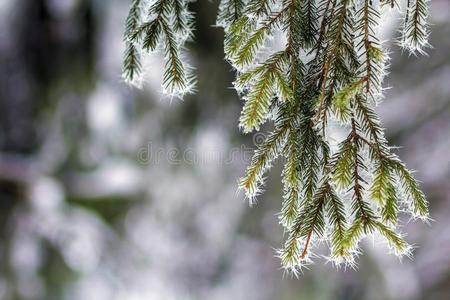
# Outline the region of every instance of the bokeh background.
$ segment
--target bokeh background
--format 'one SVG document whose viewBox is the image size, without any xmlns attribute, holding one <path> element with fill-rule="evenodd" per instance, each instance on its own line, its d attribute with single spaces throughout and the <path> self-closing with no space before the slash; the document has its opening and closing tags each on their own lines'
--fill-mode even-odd
<svg viewBox="0 0 450 300">
<path fill-rule="evenodd" d="M 433 0 L 431 4 L 432 44 L 427 57 L 411 57 L 389 42 L 392 60 L 391 73 L 386 82 L 386 100 L 378 107 L 391 144 L 403 146 L 396 151 L 416 173 L 430 202 L 433 223 L 410 222 L 404 215 L 402 223 L 409 242 L 417 246 L 413 260 L 395 258 L 377 239 L 363 242 L 364 255 L 360 256 L 358 270 L 336 270 L 322 258 L 298 279 L 285 276 L 274 253 L 282 245 L 283 233 L 276 216 L 281 206 L 280 166 L 275 166 L 267 179 L 266 192 L 252 209 L 237 190 L 237 178 L 242 175 L 257 139 L 240 133 L 237 126 L 241 102 L 230 87 L 234 76 L 230 66 L 223 59 L 223 30 L 214 26 L 217 1 L 200 0 L 190 5 L 196 16 L 195 43 L 189 44 L 190 58 L 198 76 L 198 92 L 182 101 L 162 97 L 161 88 L 161 57 L 148 57 L 143 89 L 139 90 L 126 85 L 121 78 L 122 32 L 129 0 L 0 0 L 0 300 L 19 300 L 106 300 L 275 299 L 279 300 L 352 299 L 450 299 L 450 1 Z M 396 14 L 384 22 L 385 38 L 395 37 Z"/>
</svg>

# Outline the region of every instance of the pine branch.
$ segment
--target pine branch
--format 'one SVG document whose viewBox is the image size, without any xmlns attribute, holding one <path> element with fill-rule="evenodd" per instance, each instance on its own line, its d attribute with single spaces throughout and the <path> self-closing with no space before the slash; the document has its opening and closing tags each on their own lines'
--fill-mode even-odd
<svg viewBox="0 0 450 300">
<path fill-rule="evenodd" d="M 346 233 L 347 221 L 345 209 L 344 204 L 335 192 L 331 189 L 328 201 L 326 205 L 327 214 L 329 218 L 329 222 L 332 228 L 331 241 L 331 247 L 332 249 L 331 254 L 333 258 L 337 259 L 340 257 L 344 257 L 349 255 L 345 251 Z"/>
<path fill-rule="evenodd" d="M 217 21 L 217 25 L 218 25 L 226 29 L 239 19 L 242 15 L 244 10 L 245 4 L 244 0 L 221 0 L 220 2 L 218 16 Z"/>
<path fill-rule="evenodd" d="M 134 44 L 130 39 L 138 27 L 141 19 L 141 0 L 133 0 L 130 9 L 129 13 L 126 20 L 124 37 L 125 35 L 125 46 L 126 48 L 124 56 L 123 71 L 123 75 L 126 81 L 131 82 L 135 81 L 140 75 L 142 71 L 140 54 L 139 51 Z"/>
<path fill-rule="evenodd" d="M 139 0 L 133 0 L 129 15 L 126 22 L 125 39 L 127 48 L 125 54 L 123 75 L 126 81 L 133 83 L 137 80 L 142 70 L 138 48 L 148 52 L 157 50 L 159 44 L 163 44 L 165 59 L 165 65 L 163 79 L 164 92 L 169 95 L 181 97 L 185 94 L 191 92 L 194 86 L 195 82 L 186 63 L 182 60 L 181 53 L 184 43 L 191 37 L 192 27 L 191 29 L 192 20 L 191 16 L 187 9 L 188 0 L 157 0 L 151 3 Z M 141 10 L 146 10 L 148 15 L 147 20 L 141 21 Z"/>
<path fill-rule="evenodd" d="M 388 243 L 399 255 L 403 255 L 404 254 L 409 255 L 410 250 L 411 248 L 401 236 L 392 229 L 390 228 L 386 225 L 381 222 L 375 222 L 374 224 L 375 226 L 378 230 L 386 239 Z"/>
<path fill-rule="evenodd" d="M 366 235 L 380 233 L 397 255 L 408 255 L 411 248 L 397 231 L 400 208 L 425 221 L 428 217 L 428 203 L 412 173 L 391 150 L 384 136 L 384 131 L 374 107 L 382 100 L 382 83 L 385 73 L 387 54 L 380 41 L 378 28 L 383 19 L 383 6 L 400 8 L 396 0 L 316 0 L 220 0 L 217 24 L 224 28 L 225 36 L 224 47 L 225 57 L 238 72 L 234 87 L 245 101 L 238 124 L 244 133 L 259 131 L 262 124 L 272 120 L 273 127 L 262 144 L 255 150 L 252 160 L 239 184 L 252 203 L 261 191 L 265 173 L 279 156 L 286 158 L 282 174 L 283 195 L 279 219 L 289 236 L 279 254 L 283 266 L 296 274 L 301 267 L 310 263 L 314 248 L 319 241 L 326 241 L 331 250 L 330 259 L 337 264 L 342 263 L 353 265 L 359 242 Z M 181 55 L 185 43 L 192 36 L 192 17 L 188 10 L 188 0 L 158 0 L 148 1 L 133 0 L 125 27 L 124 79 L 135 82 L 143 70 L 140 61 L 140 52 L 164 51 L 165 61 L 163 84 L 166 93 L 181 96 L 192 90 L 193 82 L 189 68 Z M 400 44 L 412 53 L 422 53 L 428 45 L 428 0 L 407 0 Z M 332 126 L 340 126 L 349 133 L 336 144 L 327 133 Z M 269 40 L 280 32 L 287 42 L 282 50 L 273 48 Z"/>
<path fill-rule="evenodd" d="M 271 0 L 250 0 L 247 6 L 247 11 L 246 9 L 247 14 L 254 15 L 257 17 L 264 16 L 270 14 L 271 10 L 271 4 L 272 4 L 277 1 Z"/>
<path fill-rule="evenodd" d="M 368 0 L 364 0 L 363 5 L 357 13 L 358 23 L 359 24 L 355 29 L 360 40 L 357 46 L 360 53 L 359 58 L 361 65 L 359 72 L 359 76 L 366 78 L 365 85 L 365 93 L 375 104 L 381 92 L 381 86 L 384 75 L 384 55 L 379 41 L 377 37 L 378 27 L 381 16 L 374 6 L 373 1 Z"/>
<path fill-rule="evenodd" d="M 245 176 L 239 180 L 239 187 L 245 190 L 246 194 L 249 199 L 253 199 L 259 191 L 259 186 L 262 182 L 263 178 L 262 177 L 264 173 L 270 166 L 272 161 L 277 158 L 285 144 L 286 137 L 290 129 L 289 124 L 283 124 L 274 130 L 258 148 L 253 155 L 251 163 L 247 168 Z"/>
<path fill-rule="evenodd" d="M 260 126 L 266 119 L 273 96 L 276 92 L 280 99 L 291 99 L 292 92 L 283 73 L 283 66 L 286 62 L 286 53 L 282 51 L 274 54 L 261 65 L 251 70 L 246 72 L 239 76 L 236 85 L 241 89 L 247 88 L 251 91 L 245 98 L 245 104 L 241 114 L 240 125 L 245 133 L 250 132 L 254 129 L 258 130 Z"/>
<path fill-rule="evenodd" d="M 286 162 L 282 174 L 284 190 L 284 198 L 282 206 L 282 210 L 280 216 L 280 223 L 287 228 L 290 228 L 296 218 L 297 218 L 300 207 L 300 201 L 299 197 L 300 189 L 300 171 L 298 163 L 298 135 L 291 133 L 287 139 L 287 143 L 285 149 Z"/>
<path fill-rule="evenodd" d="M 300 25 L 298 29 L 302 42 L 305 49 L 309 49 L 315 45 L 317 41 L 316 33 L 318 29 L 318 19 L 319 21 L 318 15 L 317 8 L 315 0 L 306 0 L 302 1 L 298 1 L 300 6 L 300 10 L 298 11 L 296 23 L 297 21 Z"/>
<path fill-rule="evenodd" d="M 230 58 L 235 66 L 242 67 L 248 65 L 254 60 L 258 50 L 262 47 L 263 43 L 267 38 L 271 31 L 278 23 L 284 14 L 286 10 L 286 8 L 276 13 L 270 14 L 260 27 L 255 30 L 252 34 L 248 35 L 244 41 L 240 40 L 235 40 L 236 45 L 231 48 L 236 50 L 229 52 Z M 245 25 L 237 28 L 241 30 L 248 29 Z M 242 31 L 241 34 L 242 37 Z"/>
<path fill-rule="evenodd" d="M 429 31 L 427 21 L 429 10 L 428 0 L 407 0 L 407 7 L 404 16 L 404 25 L 400 45 L 404 48 L 409 51 L 413 54 L 417 53 L 424 54 L 424 49 L 428 46 L 428 41 Z"/>
<path fill-rule="evenodd" d="M 420 191 L 419 185 L 412 175 L 412 174 L 400 160 L 391 160 L 392 165 L 395 170 L 401 181 L 402 187 L 408 198 L 412 207 L 412 210 L 415 217 L 419 217 L 424 219 L 428 219 L 429 212 L 428 211 L 428 205 L 425 196 L 421 190 Z"/>
<path fill-rule="evenodd" d="M 142 70 L 140 53 L 136 47 L 133 43 L 127 43 L 124 57 L 123 70 L 123 75 L 126 79 L 126 80 L 131 82 L 135 80 L 140 75 Z"/>
</svg>

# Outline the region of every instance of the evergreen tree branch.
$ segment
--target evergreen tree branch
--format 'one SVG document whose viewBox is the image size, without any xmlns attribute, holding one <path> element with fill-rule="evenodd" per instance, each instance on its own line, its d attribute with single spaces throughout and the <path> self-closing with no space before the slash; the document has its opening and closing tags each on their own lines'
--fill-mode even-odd
<svg viewBox="0 0 450 300">
<path fill-rule="evenodd" d="M 265 173 L 279 156 L 286 158 L 282 174 L 283 194 L 279 219 L 288 234 L 284 247 L 279 253 L 283 266 L 295 273 L 303 266 L 310 263 L 314 248 L 318 241 L 327 241 L 331 249 L 330 259 L 337 264 L 342 263 L 353 265 L 359 242 L 363 237 L 377 232 L 383 236 L 397 255 L 409 254 L 410 248 L 397 229 L 400 210 L 408 211 L 415 217 L 427 220 L 429 215 L 427 201 L 412 173 L 391 150 L 384 136 L 384 131 L 375 109 L 382 97 L 382 83 L 385 73 L 387 54 L 381 43 L 378 28 L 382 20 L 384 6 L 402 8 L 395 0 L 256 0 L 220 0 L 217 22 L 225 31 L 224 49 L 226 58 L 238 72 L 234 86 L 240 96 L 245 100 L 238 124 L 244 133 L 259 131 L 264 122 L 273 121 L 273 126 L 265 140 L 255 151 L 250 164 L 238 184 L 252 203 L 261 190 Z M 123 75 L 128 82 L 135 82 L 143 70 L 140 60 L 140 52 L 163 51 L 165 59 L 163 85 L 166 93 L 179 96 L 191 91 L 194 83 L 182 54 L 185 43 L 192 36 L 192 17 L 188 10 L 188 0 L 132 0 L 125 26 L 125 45 Z M 412 53 L 423 53 L 428 44 L 428 0 L 407 0 L 400 44 Z M 327 132 L 331 126 L 340 126 L 349 133 L 336 144 Z M 284 49 L 273 49 L 269 40 L 280 32 L 286 38 Z"/>
</svg>

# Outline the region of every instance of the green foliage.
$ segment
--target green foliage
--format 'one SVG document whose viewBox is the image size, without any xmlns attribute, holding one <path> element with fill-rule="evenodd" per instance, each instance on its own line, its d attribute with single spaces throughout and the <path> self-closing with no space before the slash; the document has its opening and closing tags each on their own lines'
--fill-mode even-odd
<svg viewBox="0 0 450 300">
<path fill-rule="evenodd" d="M 244 10 L 245 5 L 245 1 L 241 0 L 221 0 L 220 2 L 218 15 L 217 22 L 218 25 L 224 27 L 229 25 L 227 24 L 232 24 L 238 20 L 242 15 Z"/>
<path fill-rule="evenodd" d="M 332 175 L 333 180 L 337 187 L 343 190 L 345 190 L 349 187 L 352 182 L 353 170 L 353 162 L 354 154 L 356 150 L 353 145 L 348 139 L 341 144 L 340 149 L 334 156 L 333 158 L 335 162 L 334 165 L 334 171 Z"/>
<path fill-rule="evenodd" d="M 407 0 L 407 5 L 406 10 L 404 14 L 404 25 L 402 33 L 401 45 L 408 50 L 413 53 L 423 53 L 423 48 L 428 46 L 428 41 L 429 31 L 427 21 L 429 10 L 428 0 Z"/>
<path fill-rule="evenodd" d="M 279 99 L 290 99 L 292 94 L 288 81 L 284 74 L 286 62 L 286 56 L 284 52 L 278 52 L 273 55 L 263 64 L 255 68 L 240 75 L 237 80 L 237 87 L 244 87 L 251 86 L 251 92 L 245 96 L 245 103 L 240 120 L 240 124 L 244 132 L 250 132 L 254 129 L 258 130 L 260 125 L 266 120 L 274 94 L 278 95 Z"/>
<path fill-rule="evenodd" d="M 345 249 L 346 233 L 347 221 L 345 209 L 344 205 L 341 199 L 335 192 L 331 190 L 329 198 L 326 205 L 326 211 L 329 218 L 329 222 L 332 229 L 331 238 L 331 256 L 337 258 L 341 257 L 346 256 Z"/>
<path fill-rule="evenodd" d="M 164 92 L 170 95 L 182 97 L 185 94 L 191 92 L 195 84 L 195 82 L 190 72 L 190 68 L 184 61 L 181 54 L 184 43 L 192 36 L 192 19 L 190 14 L 187 9 L 188 1 L 184 0 L 156 0 L 152 2 L 137 0 L 133 0 L 129 14 L 126 22 L 125 39 L 126 49 L 123 68 L 123 76 L 126 81 L 135 84 L 139 84 L 142 68 L 139 53 L 141 49 L 149 52 L 159 50 L 164 53 L 165 61 L 165 65 L 163 79 Z M 146 15 L 145 19 L 142 15 Z"/>
<path fill-rule="evenodd" d="M 128 16 L 126 20 L 126 24 L 124 36 L 125 36 L 125 46 L 126 48 L 124 57 L 123 70 L 123 77 L 130 81 L 135 81 L 139 76 L 142 70 L 141 63 L 141 59 L 139 51 L 135 44 L 130 41 L 130 38 L 135 32 L 137 30 L 141 20 L 141 0 L 133 0 L 130 9 Z"/>
<path fill-rule="evenodd" d="M 378 27 L 382 19 L 382 5 L 393 7 L 396 1 L 309 0 L 221 0 L 217 24 L 225 29 L 224 56 L 238 72 L 234 86 L 245 102 L 240 119 L 240 127 L 245 134 L 259 129 L 266 121 L 273 121 L 273 127 L 262 144 L 258 146 L 244 176 L 240 179 L 239 186 L 252 202 L 261 190 L 264 175 L 277 157 L 285 157 L 285 163 L 282 174 L 283 197 L 279 219 L 288 234 L 284 247 L 279 253 L 283 266 L 296 274 L 302 266 L 311 262 L 311 253 L 319 241 L 326 241 L 330 247 L 330 259 L 337 264 L 344 263 L 353 265 L 359 242 L 366 235 L 378 233 L 398 255 L 409 254 L 410 248 L 398 231 L 398 211 L 410 212 L 413 216 L 424 220 L 428 219 L 428 204 L 416 180 L 387 144 L 382 126 L 374 108 L 382 97 L 382 83 L 385 72 L 386 51 L 379 39 Z M 169 93 L 182 94 L 190 89 L 191 83 L 185 64 L 179 54 L 185 39 L 180 36 L 190 36 L 190 20 L 186 2 L 179 0 L 155 0 L 150 6 L 147 20 L 140 21 L 140 0 L 134 0 L 126 24 L 126 49 L 124 64 L 124 76 L 130 81 L 142 70 L 138 58 L 139 50 L 155 51 L 162 42 L 166 61 L 164 84 Z M 427 43 L 428 31 L 426 24 L 428 9 L 427 0 L 406 0 L 405 18 L 401 45 L 413 53 L 422 52 Z M 336 147 L 328 132 L 336 123 L 349 133 Z M 269 41 L 277 34 L 284 35 L 286 43 L 282 49 L 273 50 Z"/>
<path fill-rule="evenodd" d="M 262 184 L 264 172 L 271 166 L 272 161 L 278 157 L 282 150 L 286 141 L 286 137 L 290 129 L 289 124 L 280 124 L 273 132 L 269 134 L 264 142 L 258 147 L 253 156 L 251 163 L 248 167 L 245 176 L 239 181 L 239 187 L 246 191 L 246 195 L 249 199 L 253 199 L 259 191 L 259 186 Z"/>
</svg>

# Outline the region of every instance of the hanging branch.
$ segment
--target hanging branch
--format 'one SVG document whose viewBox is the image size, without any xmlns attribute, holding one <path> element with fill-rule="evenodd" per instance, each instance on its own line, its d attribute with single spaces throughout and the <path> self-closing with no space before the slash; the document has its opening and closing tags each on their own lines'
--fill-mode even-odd
<svg viewBox="0 0 450 300">
<path fill-rule="evenodd" d="M 164 53 L 165 61 L 165 65 L 163 79 L 164 92 L 169 95 L 180 97 L 192 91 L 195 84 L 195 81 L 190 71 L 190 67 L 182 58 L 181 53 L 185 43 L 192 35 L 192 19 L 191 15 L 187 9 L 188 0 L 158 0 L 151 2 L 139 0 L 133 0 L 126 24 L 125 37 L 126 49 L 123 70 L 123 76 L 128 83 L 139 84 L 140 77 L 142 69 L 140 59 L 139 51 L 143 50 L 148 52 L 152 52 L 158 50 Z M 142 20 L 141 14 L 144 12 L 148 17 Z"/>
<path fill-rule="evenodd" d="M 428 44 L 429 29 L 428 28 L 427 20 L 429 12 L 429 0 L 407 0 L 406 10 L 404 14 L 404 25 L 402 29 L 402 36 L 400 44 L 401 46 L 409 51 L 414 54 L 417 53 L 424 54 L 423 48 L 430 46 Z"/>
<path fill-rule="evenodd" d="M 234 87 L 245 102 L 238 123 L 244 134 L 259 130 L 264 123 L 273 122 L 273 128 L 255 151 L 251 162 L 238 184 L 252 203 L 261 192 L 264 174 L 279 156 L 285 157 L 285 163 L 282 174 L 283 194 L 279 220 L 288 235 L 285 244 L 278 254 L 284 267 L 297 274 L 302 266 L 311 263 L 316 245 L 322 241 L 329 242 L 331 260 L 337 264 L 344 263 L 354 265 L 359 243 L 364 236 L 376 233 L 381 234 L 397 255 L 409 255 L 411 248 L 398 231 L 399 211 L 410 212 L 414 217 L 427 221 L 429 205 L 412 174 L 388 146 L 381 123 L 374 109 L 382 97 L 382 83 L 385 73 L 387 54 L 380 41 L 378 28 L 383 18 L 382 6 L 403 7 L 395 0 L 221 0 L 217 22 L 225 31 L 224 56 L 238 72 Z M 133 0 L 126 24 L 125 41 L 124 77 L 132 82 L 141 70 L 139 55 L 140 50 L 154 51 L 160 43 L 165 53 L 166 65 L 164 76 L 164 85 L 168 93 L 182 95 L 191 90 L 192 84 L 186 64 L 180 56 L 182 46 L 191 33 L 191 19 L 187 9 L 187 0 L 155 0 L 144 9 L 140 0 Z M 429 34 L 426 22 L 428 15 L 428 0 L 404 0 L 406 4 L 401 41 L 401 45 L 412 53 L 422 53 Z M 327 134 L 334 122 L 348 131 L 347 137 L 335 145 Z M 282 49 L 272 50 L 268 41 L 279 32 L 284 35 L 286 43 Z M 148 10 L 148 19 L 141 19 L 141 10 Z"/>
</svg>

